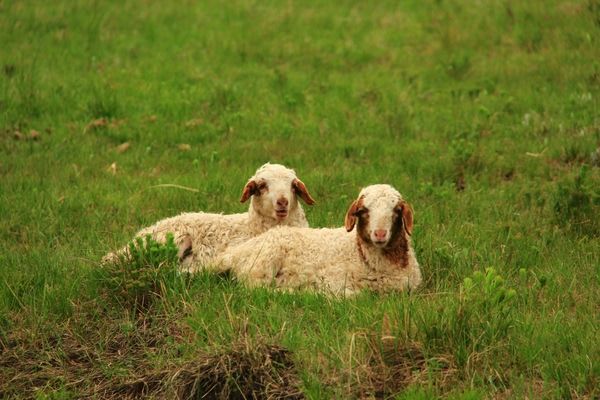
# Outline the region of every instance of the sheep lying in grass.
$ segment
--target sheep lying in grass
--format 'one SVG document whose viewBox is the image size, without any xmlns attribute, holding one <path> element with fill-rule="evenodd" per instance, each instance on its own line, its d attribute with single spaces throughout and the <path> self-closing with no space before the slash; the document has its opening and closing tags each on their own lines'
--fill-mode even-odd
<svg viewBox="0 0 600 400">
<path fill-rule="evenodd" d="M 228 245 L 237 243 L 258 235 L 275 226 L 309 227 L 303 210 L 297 199 L 299 195 L 309 206 L 315 203 L 303 182 L 299 180 L 294 171 L 281 165 L 267 163 L 259 168 L 244 187 L 240 202 L 244 203 L 251 198 L 251 203 L 248 212 L 244 213 L 227 215 L 198 212 L 194 213 L 184 213 L 174 217 L 164 219 L 138 232 L 136 237 L 145 237 L 149 235 L 155 240 L 161 243 L 165 242 L 167 233 L 173 233 L 178 247 L 180 260 L 192 271 L 212 263 L 215 256 L 223 251 Z M 102 263 L 113 262 L 128 256 L 130 250 L 126 247 L 116 252 L 107 254 L 103 259 Z"/>
<path fill-rule="evenodd" d="M 312 288 L 336 294 L 351 295 L 362 289 L 370 289 L 376 291 L 415 289 L 421 282 L 421 273 L 410 239 L 413 227 L 413 213 L 411 207 L 394 188 L 388 185 L 373 185 L 363 189 L 348 209 L 345 219 L 345 228 L 321 229 L 278 227 L 238 245 L 230 247 L 218 258 L 217 265 L 223 271 L 230 269 L 237 277 L 251 285 L 272 285 L 279 288 Z M 357 226 L 356 233 L 351 232 Z"/>
</svg>

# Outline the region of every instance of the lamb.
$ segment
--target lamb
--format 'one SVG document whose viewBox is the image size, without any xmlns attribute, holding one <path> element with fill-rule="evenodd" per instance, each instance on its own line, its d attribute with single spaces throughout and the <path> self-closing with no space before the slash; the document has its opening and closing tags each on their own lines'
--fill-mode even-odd
<svg viewBox="0 0 600 400">
<path fill-rule="evenodd" d="M 170 232 L 175 236 L 175 242 L 179 248 L 179 258 L 181 263 L 186 266 L 189 272 L 194 272 L 213 263 L 214 258 L 230 245 L 241 242 L 264 232 L 276 226 L 309 227 L 302 207 L 299 203 L 297 197 L 312 206 L 315 202 L 305 185 L 296 175 L 294 171 L 282 165 L 267 163 L 258 168 L 254 176 L 249 179 L 243 190 L 240 201 L 244 203 L 251 198 L 249 210 L 245 213 L 226 215 L 200 212 L 186 213 L 159 221 L 153 225 L 139 231 L 135 237 L 145 237 L 149 234 L 155 240 L 162 243 L 166 242 L 166 234 Z M 126 247 L 103 257 L 102 263 L 109 263 L 128 257 L 130 250 Z"/>
<path fill-rule="evenodd" d="M 336 295 L 352 295 L 364 288 L 379 292 L 415 289 L 421 282 L 421 272 L 411 244 L 411 236 L 413 228 L 413 212 L 411 207 L 391 185 L 378 184 L 366 187 L 360 193 L 358 197 L 350 206 L 345 217 L 345 227 L 316 229 L 292 227 L 277 227 L 243 243 L 229 248 L 217 260 L 218 268 L 223 271 L 231 270 L 236 277 L 252 286 L 271 285 L 277 288 L 293 289 L 310 288 Z M 356 225 L 356 234 L 352 232 Z"/>
</svg>

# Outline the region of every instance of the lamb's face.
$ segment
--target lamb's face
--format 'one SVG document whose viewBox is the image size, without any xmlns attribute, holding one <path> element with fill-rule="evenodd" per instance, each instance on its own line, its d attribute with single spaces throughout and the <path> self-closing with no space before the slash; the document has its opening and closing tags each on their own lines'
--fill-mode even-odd
<svg viewBox="0 0 600 400">
<path fill-rule="evenodd" d="M 358 199 L 353 202 L 347 212 L 345 222 L 346 230 L 351 231 L 357 224 L 357 232 L 361 240 L 380 248 L 385 248 L 393 244 L 398 235 L 411 234 L 413 225 L 413 216 L 411 207 L 394 188 L 388 185 L 373 185 L 365 188 L 360 192 Z"/>
<path fill-rule="evenodd" d="M 265 164 L 257 170 L 255 175 L 248 182 L 245 187 L 241 198 L 241 202 L 245 202 L 252 195 L 253 208 L 263 216 L 275 219 L 280 223 L 286 220 L 290 213 L 294 212 L 298 205 L 298 196 L 304 200 L 307 204 L 311 205 L 315 203 L 307 190 L 303 182 L 298 179 L 294 171 L 278 164 Z"/>
</svg>

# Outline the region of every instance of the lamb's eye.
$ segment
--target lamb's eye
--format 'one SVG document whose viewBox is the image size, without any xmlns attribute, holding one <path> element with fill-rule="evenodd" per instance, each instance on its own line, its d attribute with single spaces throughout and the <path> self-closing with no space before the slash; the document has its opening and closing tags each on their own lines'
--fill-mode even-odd
<svg viewBox="0 0 600 400">
<path fill-rule="evenodd" d="M 368 211 L 369 210 L 363 207 L 355 211 L 354 215 L 358 217 L 359 216 L 366 214 Z"/>
<path fill-rule="evenodd" d="M 267 189 L 267 184 L 264 182 L 257 184 L 257 190 L 261 192 L 262 192 Z"/>
</svg>

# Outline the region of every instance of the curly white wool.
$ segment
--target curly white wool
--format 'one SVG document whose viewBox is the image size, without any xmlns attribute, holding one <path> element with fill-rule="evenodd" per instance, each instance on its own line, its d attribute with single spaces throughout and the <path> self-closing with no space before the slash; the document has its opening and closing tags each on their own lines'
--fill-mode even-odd
<svg viewBox="0 0 600 400">
<path fill-rule="evenodd" d="M 413 224 L 413 216 L 411 207 L 394 188 L 388 185 L 373 185 L 363 189 L 346 213 L 345 228 L 321 229 L 277 227 L 238 245 L 229 247 L 217 262 L 220 270 L 230 270 L 240 279 L 252 286 L 265 285 L 291 289 L 310 288 L 338 295 L 351 295 L 362 289 L 381 291 L 415 289 L 421 282 L 421 272 L 410 240 Z"/>
</svg>

